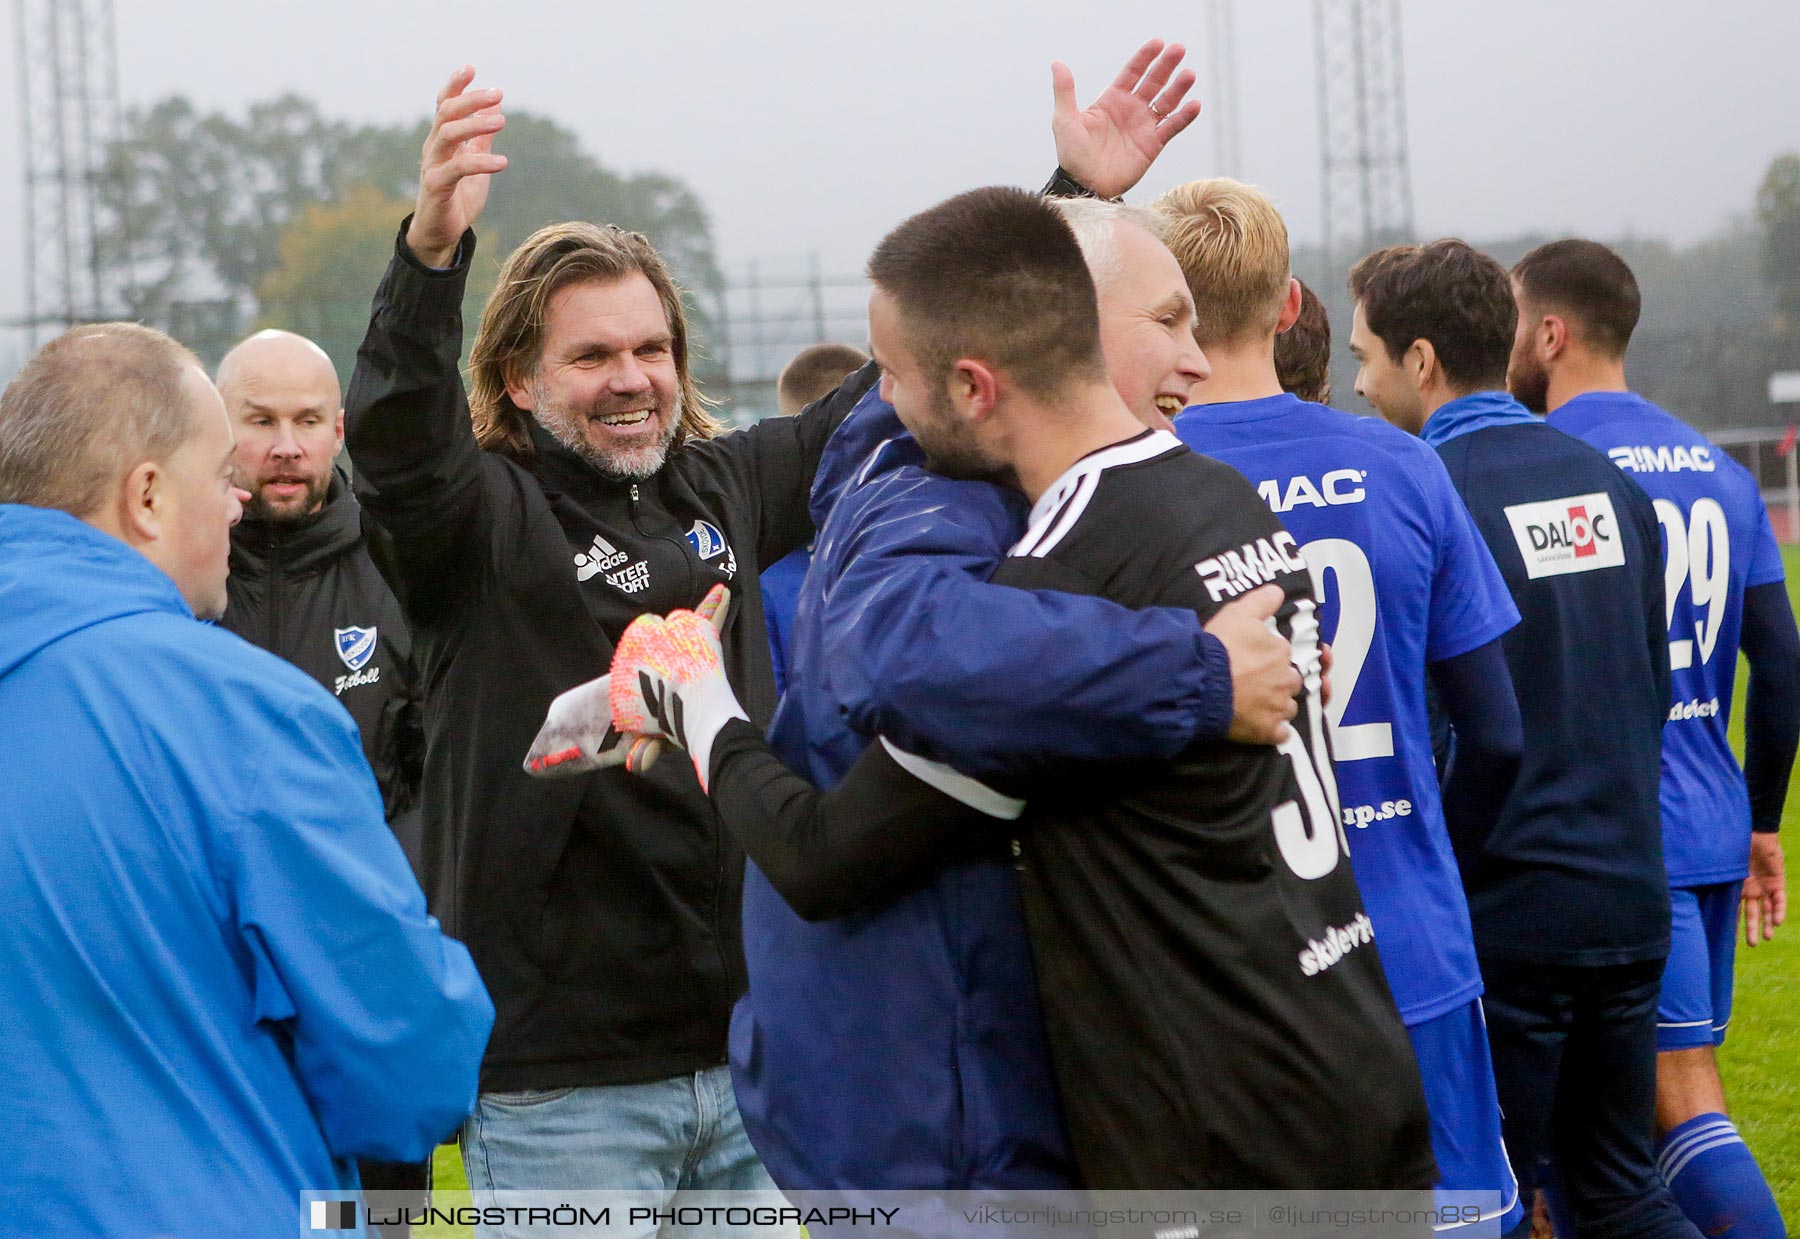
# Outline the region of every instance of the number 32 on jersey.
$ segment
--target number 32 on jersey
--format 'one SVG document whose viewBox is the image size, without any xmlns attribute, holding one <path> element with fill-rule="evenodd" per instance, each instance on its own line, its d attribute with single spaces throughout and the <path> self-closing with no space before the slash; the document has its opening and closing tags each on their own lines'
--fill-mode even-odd
<svg viewBox="0 0 1800 1239">
<path fill-rule="evenodd" d="M 1327 538 L 1307 542 L 1300 550 L 1309 567 L 1316 596 L 1322 600 L 1335 596 L 1338 609 L 1337 629 L 1332 643 L 1333 659 L 1333 694 L 1327 710 L 1336 760 L 1341 762 L 1393 756 L 1395 752 L 1391 722 L 1375 721 L 1349 725 L 1343 723 L 1373 643 L 1378 612 L 1374 580 L 1368 557 L 1356 543 L 1345 539 Z"/>
<path fill-rule="evenodd" d="M 1294 664 L 1308 680 L 1301 717 L 1279 750 L 1292 761 L 1301 793 L 1300 800 L 1281 803 L 1273 812 L 1274 833 L 1283 858 L 1298 876 L 1309 880 L 1329 874 L 1348 851 L 1334 773 L 1323 733 L 1328 722 L 1335 759 L 1340 762 L 1394 756 L 1392 723 L 1378 720 L 1345 726 L 1343 720 L 1373 644 L 1377 609 L 1373 572 L 1363 549 L 1347 539 L 1328 538 L 1311 541 L 1301 548 L 1318 599 L 1336 596 L 1339 620 L 1333 644 L 1333 696 L 1322 712 L 1316 709 L 1320 635 L 1315 602 L 1299 601 L 1293 623 Z M 1299 729 L 1307 728 L 1310 744 L 1303 742 Z"/>
</svg>

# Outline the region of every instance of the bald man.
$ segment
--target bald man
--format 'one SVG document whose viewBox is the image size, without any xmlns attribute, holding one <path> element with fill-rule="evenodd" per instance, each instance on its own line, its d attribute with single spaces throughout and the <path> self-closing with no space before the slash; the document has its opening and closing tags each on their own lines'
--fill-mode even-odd
<svg viewBox="0 0 1800 1239">
<path fill-rule="evenodd" d="M 344 442 L 344 416 L 337 373 L 329 357 L 313 342 L 290 332 L 269 330 L 252 335 L 226 355 L 216 378 L 236 435 L 232 480 L 250 496 L 232 536 L 229 599 L 223 626 L 305 670 L 336 697 L 358 723 L 367 756 L 381 786 L 387 815 L 416 869 L 418 864 L 417 792 L 423 750 L 410 636 L 401 609 L 371 557 L 372 546 L 347 475 L 333 464 Z"/>
<path fill-rule="evenodd" d="M 312 341 L 287 331 L 267 330 L 246 338 L 222 359 L 216 381 L 234 429 L 233 483 L 247 493 L 243 519 L 232 531 L 227 605 L 222 626 L 301 669 L 333 694 L 357 722 L 366 756 L 382 793 L 386 816 L 416 873 L 420 867 L 421 816 L 417 801 L 424 756 L 418 687 L 403 611 L 371 557 L 371 543 L 347 474 L 333 464 L 344 442 L 344 419 L 338 375 L 328 355 Z M 363 1163 L 364 1186 L 384 1190 L 423 1188 L 424 1168 Z"/>
</svg>

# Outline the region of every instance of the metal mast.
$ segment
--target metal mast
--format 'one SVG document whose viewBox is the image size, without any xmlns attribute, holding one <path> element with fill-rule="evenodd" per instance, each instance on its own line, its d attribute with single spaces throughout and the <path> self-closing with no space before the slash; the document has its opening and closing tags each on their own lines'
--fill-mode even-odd
<svg viewBox="0 0 1800 1239">
<path fill-rule="evenodd" d="M 112 0 L 15 0 L 23 152 L 26 297 L 24 322 L 32 345 L 72 324 L 109 318 L 125 311 L 120 290 L 129 284 L 128 273 L 104 271 L 96 243 L 99 226 L 98 179 L 107 144 L 117 134 L 120 109 Z"/>
<path fill-rule="evenodd" d="M 1234 0 L 1209 0 L 1206 7 L 1209 24 L 1209 44 L 1212 74 L 1210 88 L 1202 91 L 1206 109 L 1210 113 L 1214 138 L 1217 176 L 1241 177 L 1241 154 L 1236 59 Z"/>
<path fill-rule="evenodd" d="M 1407 146 L 1399 0 L 1315 0 L 1324 250 L 1328 272 L 1379 246 L 1412 239 L 1413 207 Z"/>
</svg>

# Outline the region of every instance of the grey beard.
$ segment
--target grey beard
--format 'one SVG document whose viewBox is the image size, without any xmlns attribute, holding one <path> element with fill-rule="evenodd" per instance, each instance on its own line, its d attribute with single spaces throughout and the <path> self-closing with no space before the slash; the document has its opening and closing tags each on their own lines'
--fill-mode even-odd
<svg viewBox="0 0 1800 1239">
<path fill-rule="evenodd" d="M 581 430 L 586 420 L 567 417 L 565 410 L 546 403 L 541 395 L 536 399 L 539 407 L 548 411 L 551 417 L 538 416 L 538 420 L 556 441 L 608 477 L 623 481 L 641 481 L 654 476 L 663 466 L 679 432 L 682 413 L 680 398 L 659 442 L 641 448 L 617 451 L 603 451 L 590 444 Z"/>
</svg>

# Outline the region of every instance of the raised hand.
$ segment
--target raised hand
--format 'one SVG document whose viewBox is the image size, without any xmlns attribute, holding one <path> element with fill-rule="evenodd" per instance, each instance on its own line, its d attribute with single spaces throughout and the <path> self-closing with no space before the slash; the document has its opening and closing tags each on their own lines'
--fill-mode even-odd
<svg viewBox="0 0 1800 1239">
<path fill-rule="evenodd" d="M 1052 63 L 1054 103 L 1052 127 L 1059 164 L 1078 181 L 1107 199 L 1121 196 L 1139 182 L 1169 141 L 1189 126 L 1202 110 L 1198 100 L 1182 102 L 1197 79 L 1191 69 L 1174 74 L 1186 54 L 1184 46 L 1150 39 L 1131 57 L 1112 84 L 1084 111 L 1077 107 L 1073 74 L 1062 61 Z"/>
<path fill-rule="evenodd" d="M 491 88 L 468 90 L 476 71 L 467 64 L 453 74 L 440 94 L 433 123 L 425 142 L 415 211 L 405 242 L 416 258 L 430 267 L 444 267 L 450 264 L 461 236 L 472 225 L 485 205 L 492 175 L 508 166 L 505 156 L 492 153 L 493 138 L 506 124 L 500 109 L 502 92 Z"/>
</svg>

